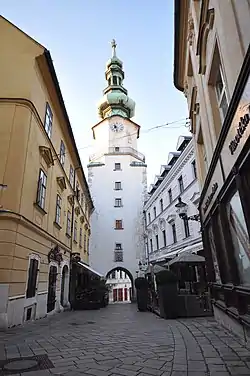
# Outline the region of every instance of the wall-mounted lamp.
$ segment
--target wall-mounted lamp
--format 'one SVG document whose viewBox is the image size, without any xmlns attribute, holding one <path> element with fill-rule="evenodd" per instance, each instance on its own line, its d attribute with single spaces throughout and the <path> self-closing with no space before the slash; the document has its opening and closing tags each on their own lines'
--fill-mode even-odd
<svg viewBox="0 0 250 376">
<path fill-rule="evenodd" d="M 7 185 L 3 184 L 0 184 L 0 199 L 2 196 L 2 192 L 6 190 L 7 189 Z M 0 209 L 4 208 L 2 207 L 4 206 L 0 205 Z"/>
<path fill-rule="evenodd" d="M 178 202 L 175 206 L 177 210 L 176 211 L 180 218 L 184 220 L 184 219 L 189 220 L 200 221 L 200 217 L 199 214 L 198 214 L 191 216 L 188 217 L 187 214 L 188 205 L 180 199 L 182 198 L 180 197 L 178 198 Z"/>
</svg>

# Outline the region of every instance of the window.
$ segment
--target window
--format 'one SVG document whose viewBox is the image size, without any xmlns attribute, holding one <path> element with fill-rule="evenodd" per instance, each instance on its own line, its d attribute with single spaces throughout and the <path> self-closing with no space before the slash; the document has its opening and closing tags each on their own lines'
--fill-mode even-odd
<svg viewBox="0 0 250 376">
<path fill-rule="evenodd" d="M 153 243 L 151 238 L 150 241 L 150 251 L 153 252 Z"/>
<path fill-rule="evenodd" d="M 69 210 L 67 213 L 67 222 L 66 233 L 67 235 L 71 235 L 71 213 Z"/>
<path fill-rule="evenodd" d="M 181 175 L 178 179 L 179 187 L 180 194 L 181 192 L 182 194 L 184 190 L 183 179 Z"/>
<path fill-rule="evenodd" d="M 164 229 L 162 232 L 163 238 L 163 242 L 165 248 L 166 246 L 166 232 Z"/>
<path fill-rule="evenodd" d="M 115 198 L 115 207 L 122 207 L 122 199 L 120 198 Z"/>
<path fill-rule="evenodd" d="M 36 292 L 36 287 L 38 271 L 38 260 L 33 258 L 30 259 L 30 260 L 28 276 L 28 280 L 26 294 L 26 298 L 30 298 L 35 296 Z"/>
<path fill-rule="evenodd" d="M 163 209 L 163 199 L 160 199 L 160 210 L 162 213 Z"/>
<path fill-rule="evenodd" d="M 61 197 L 57 194 L 56 201 L 56 207 L 55 222 L 58 224 L 60 224 L 61 218 L 61 205 L 62 201 Z"/>
<path fill-rule="evenodd" d="M 61 165 L 64 166 L 65 160 L 65 145 L 63 141 L 61 139 L 60 150 L 60 157 L 59 155 L 60 159 Z"/>
<path fill-rule="evenodd" d="M 112 271 L 111 277 L 112 279 L 116 279 L 116 271 Z"/>
<path fill-rule="evenodd" d="M 215 85 L 215 90 L 219 108 L 222 122 L 223 122 L 227 112 L 228 108 L 228 102 L 226 92 L 226 87 L 225 82 L 223 76 L 222 67 L 220 63 L 217 73 L 217 75 Z"/>
<path fill-rule="evenodd" d="M 123 279 L 123 273 L 120 269 L 120 279 Z"/>
<path fill-rule="evenodd" d="M 173 239 L 173 243 L 176 243 L 177 242 L 176 229 L 176 228 L 175 224 L 172 224 L 172 229 Z"/>
<path fill-rule="evenodd" d="M 234 253 L 238 268 L 240 279 L 242 284 L 250 285 L 250 242 L 247 228 L 242 207 L 239 194 L 238 192 L 235 192 L 227 206 L 227 214 L 230 226 L 230 230 L 233 242 Z"/>
<path fill-rule="evenodd" d="M 148 214 L 148 221 L 150 224 L 151 220 L 151 216 L 149 212 Z"/>
<path fill-rule="evenodd" d="M 82 228 L 80 228 L 79 239 L 79 245 L 82 249 Z"/>
<path fill-rule="evenodd" d="M 77 241 L 77 222 L 75 219 L 74 224 L 74 230 L 73 239 L 76 243 Z"/>
<path fill-rule="evenodd" d="M 88 252 L 87 251 L 87 238 L 85 233 L 84 238 L 84 253 Z"/>
<path fill-rule="evenodd" d="M 155 219 L 156 217 L 156 207 L 153 208 L 154 214 Z"/>
<path fill-rule="evenodd" d="M 115 147 L 115 152 L 119 152 L 120 150 L 120 148 L 119 147 Z"/>
<path fill-rule="evenodd" d="M 188 220 L 185 216 L 183 219 L 184 224 L 185 236 L 185 237 L 189 237 L 190 236 L 189 225 Z"/>
<path fill-rule="evenodd" d="M 169 201 L 170 205 L 172 202 L 172 190 L 170 189 L 168 191 Z"/>
<path fill-rule="evenodd" d="M 51 138 L 52 130 L 53 116 L 52 111 L 49 104 L 47 102 L 46 105 L 46 109 L 44 125 L 45 130 L 49 138 Z"/>
<path fill-rule="evenodd" d="M 193 175 L 196 180 L 197 178 L 197 174 L 196 161 L 195 160 L 191 163 L 192 165 Z"/>
<path fill-rule="evenodd" d="M 117 85 L 117 77 L 115 76 L 113 76 L 113 85 Z"/>
<path fill-rule="evenodd" d="M 46 187 L 47 181 L 47 177 L 43 170 L 41 169 L 40 168 L 39 177 L 37 195 L 37 201 L 36 201 L 39 206 L 43 209 L 44 209 L 45 205 Z"/>
<path fill-rule="evenodd" d="M 120 243 L 115 243 L 115 250 L 122 250 L 122 244 Z"/>
<path fill-rule="evenodd" d="M 110 87 L 111 83 L 111 78 L 108 78 L 108 84 Z"/>
<path fill-rule="evenodd" d="M 73 188 L 74 180 L 74 170 L 72 166 L 73 165 L 70 165 L 69 178 L 70 183 Z"/>
<path fill-rule="evenodd" d="M 159 242 L 158 235 L 156 235 L 156 248 L 158 251 L 159 247 Z"/>
<path fill-rule="evenodd" d="M 81 198 L 80 202 L 82 209 L 84 205 L 84 195 L 82 191 L 81 193 Z"/>
<path fill-rule="evenodd" d="M 116 220 L 115 223 L 115 229 L 123 229 L 123 225 L 122 220 Z"/>
<path fill-rule="evenodd" d="M 121 251 L 115 251 L 114 254 L 114 262 L 123 262 L 123 252 Z"/>
<path fill-rule="evenodd" d="M 77 180 L 76 185 L 76 197 L 79 202 L 80 199 L 80 194 L 79 183 Z"/>
<path fill-rule="evenodd" d="M 114 169 L 115 171 L 120 170 L 121 170 L 121 163 L 115 163 L 115 168 Z"/>
<path fill-rule="evenodd" d="M 121 186 L 121 182 L 115 182 L 115 190 L 121 190 L 122 189 Z"/>
</svg>

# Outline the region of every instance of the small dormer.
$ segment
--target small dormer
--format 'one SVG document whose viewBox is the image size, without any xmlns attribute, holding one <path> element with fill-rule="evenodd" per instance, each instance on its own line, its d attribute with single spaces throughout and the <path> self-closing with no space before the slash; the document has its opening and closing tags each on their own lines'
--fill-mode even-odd
<svg viewBox="0 0 250 376">
<path fill-rule="evenodd" d="M 192 139 L 192 137 L 190 136 L 181 136 L 178 138 L 177 147 L 176 145 L 176 150 L 180 152 L 184 152 L 183 151 Z"/>
<path fill-rule="evenodd" d="M 171 167 L 171 165 L 161 165 L 160 174 L 160 176 L 164 178 L 168 173 L 170 171 Z"/>
<path fill-rule="evenodd" d="M 170 165 L 172 167 L 179 157 L 181 153 L 182 152 L 178 151 L 176 152 L 170 152 L 168 156 L 168 165 Z"/>
</svg>

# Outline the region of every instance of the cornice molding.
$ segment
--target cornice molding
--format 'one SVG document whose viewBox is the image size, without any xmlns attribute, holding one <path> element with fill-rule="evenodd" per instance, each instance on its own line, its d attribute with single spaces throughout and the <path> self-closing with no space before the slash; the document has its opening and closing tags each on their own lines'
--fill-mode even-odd
<svg viewBox="0 0 250 376">
<path fill-rule="evenodd" d="M 191 140 L 187 147 L 179 157 L 178 159 L 164 179 L 146 203 L 144 209 L 145 210 L 147 210 L 151 205 L 163 192 L 163 191 L 167 189 L 168 184 L 173 181 L 175 177 L 176 177 L 191 158 L 194 154 L 194 149 L 193 140 Z"/>
</svg>

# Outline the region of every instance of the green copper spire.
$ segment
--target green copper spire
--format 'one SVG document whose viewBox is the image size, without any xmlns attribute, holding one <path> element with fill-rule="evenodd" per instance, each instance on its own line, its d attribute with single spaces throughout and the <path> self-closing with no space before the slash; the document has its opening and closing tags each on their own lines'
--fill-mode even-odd
<svg viewBox="0 0 250 376">
<path fill-rule="evenodd" d="M 116 53 L 116 49 L 117 45 L 114 38 L 111 42 L 112 52 L 112 57 L 108 61 L 106 65 L 106 70 L 105 75 L 108 86 L 103 91 L 104 95 L 98 106 L 99 114 L 102 119 L 115 115 L 119 115 L 126 118 L 130 118 L 134 116 L 135 102 L 127 96 L 127 90 L 123 86 L 124 74 L 122 61 L 117 57 Z"/>
</svg>

